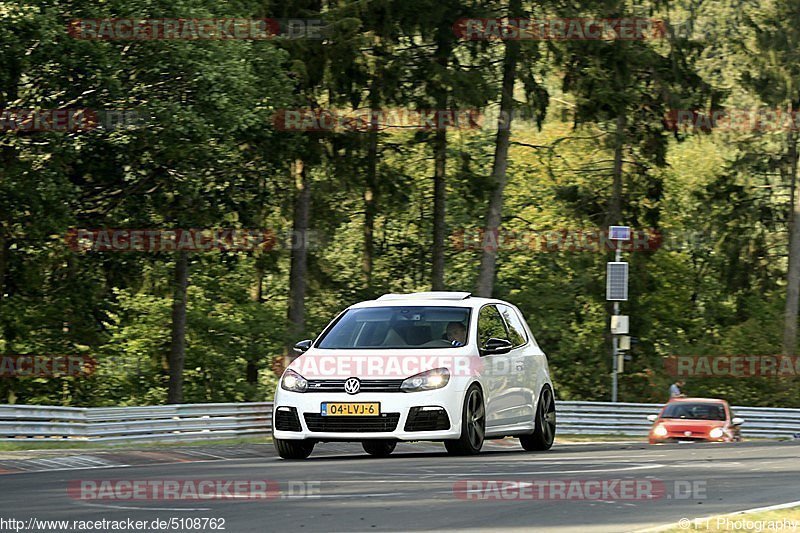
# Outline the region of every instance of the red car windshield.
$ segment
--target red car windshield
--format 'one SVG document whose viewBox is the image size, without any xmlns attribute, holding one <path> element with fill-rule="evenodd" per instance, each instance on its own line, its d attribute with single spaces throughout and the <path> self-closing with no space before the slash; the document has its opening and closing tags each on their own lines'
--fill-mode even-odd
<svg viewBox="0 0 800 533">
<path fill-rule="evenodd" d="M 708 420 L 722 421 L 726 420 L 726 415 L 724 405 L 719 403 L 683 402 L 678 402 L 667 405 L 660 418 L 671 419 L 685 419 Z"/>
</svg>

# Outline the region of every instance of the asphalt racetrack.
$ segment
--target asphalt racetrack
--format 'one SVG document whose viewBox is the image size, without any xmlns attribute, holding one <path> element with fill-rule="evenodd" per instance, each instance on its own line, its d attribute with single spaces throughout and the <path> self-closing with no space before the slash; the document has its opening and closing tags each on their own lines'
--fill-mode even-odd
<svg viewBox="0 0 800 533">
<path fill-rule="evenodd" d="M 310 459 L 303 461 L 280 460 L 269 443 L 219 451 L 213 446 L 168 454 L 158 462 L 128 458 L 121 452 L 116 455 L 73 451 L 71 459 L 43 461 L 0 460 L 0 517 L 22 520 L 138 520 L 204 518 L 223 519 L 226 532 L 298 531 L 408 531 L 441 530 L 467 531 L 509 529 L 570 532 L 633 531 L 693 518 L 800 500 L 800 442 L 749 442 L 726 445 L 678 444 L 651 446 L 636 443 L 558 444 L 549 452 L 525 453 L 515 440 L 488 441 L 481 456 L 449 457 L 439 443 L 401 444 L 390 458 L 372 458 L 363 453 L 359 444 L 333 443 L 318 445 Z M 67 491 L 82 480 L 268 480 L 281 491 L 268 499 L 239 498 L 171 501 L 141 499 L 127 501 L 82 499 Z M 649 486 L 649 495 L 621 495 L 616 482 Z M 605 480 L 608 491 L 602 499 L 587 488 L 596 487 Z M 539 486 L 539 492 L 519 490 Z M 187 526 L 170 530 L 198 530 Z"/>
</svg>

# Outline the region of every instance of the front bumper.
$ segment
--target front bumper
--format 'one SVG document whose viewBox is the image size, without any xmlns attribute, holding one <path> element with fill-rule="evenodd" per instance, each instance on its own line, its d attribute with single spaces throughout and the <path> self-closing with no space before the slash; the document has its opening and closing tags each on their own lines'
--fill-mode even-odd
<svg viewBox="0 0 800 533">
<path fill-rule="evenodd" d="M 651 434 L 649 437 L 649 443 L 652 444 L 671 443 L 682 442 L 732 442 L 733 438 L 726 434 L 718 438 L 713 438 L 707 435 L 698 435 L 686 436 L 682 434 L 668 434 L 667 436 L 661 437 L 655 436 Z"/>
<path fill-rule="evenodd" d="M 449 390 L 449 386 L 438 390 L 407 393 L 402 392 L 384 393 L 364 393 L 353 395 L 342 393 L 294 393 L 279 389 L 275 396 L 274 414 L 283 407 L 292 407 L 296 409 L 301 431 L 288 431 L 273 429 L 273 437 L 278 439 L 293 440 L 311 439 L 317 441 L 357 441 L 378 439 L 407 441 L 455 439 L 461 435 L 461 417 L 464 391 Z M 305 415 L 308 414 L 319 422 L 322 402 L 379 402 L 381 414 L 399 414 L 395 429 L 390 431 L 311 431 Z M 409 414 L 414 407 L 439 407 L 445 411 L 449 420 L 449 429 L 429 431 L 406 431 Z M 329 416 L 324 418 L 354 423 L 345 419 L 356 417 L 333 417 Z"/>
</svg>

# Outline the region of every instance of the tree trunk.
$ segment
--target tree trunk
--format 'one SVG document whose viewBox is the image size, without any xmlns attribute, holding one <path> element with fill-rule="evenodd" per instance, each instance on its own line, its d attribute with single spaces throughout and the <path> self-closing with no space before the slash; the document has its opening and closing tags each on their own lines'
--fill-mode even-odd
<svg viewBox="0 0 800 533">
<path fill-rule="evenodd" d="M 255 303 L 260 305 L 263 301 L 263 282 L 265 269 L 258 255 L 255 259 L 255 281 L 251 293 L 251 300 Z M 258 378 L 258 371 L 257 360 L 251 359 L 258 357 L 255 355 L 250 355 L 246 364 L 246 382 L 250 385 L 257 386 Z M 257 398 L 251 398 L 254 402 Z"/>
<path fill-rule="evenodd" d="M 434 180 L 433 231 L 432 263 L 431 274 L 431 286 L 434 291 L 444 290 L 445 246 L 446 220 L 446 181 L 445 177 L 446 165 L 447 133 L 444 129 L 438 129 L 435 134 L 434 143 L 434 159 L 435 163 Z"/>
<path fill-rule="evenodd" d="M 447 190 L 445 174 L 447 159 L 447 130 L 443 124 L 437 124 L 433 140 L 433 246 L 431 250 L 431 290 L 438 291 L 444 290 L 444 261 L 447 206 Z M 451 28 L 445 27 L 438 30 L 435 59 L 444 73 L 447 69 L 452 51 Z M 447 112 L 448 90 L 444 80 L 440 79 L 433 91 L 437 108 L 433 111 L 438 114 Z"/>
<path fill-rule="evenodd" d="M 0 110 L 9 107 L 9 103 L 17 100 L 22 74 L 22 65 L 18 56 L 8 64 L 4 66 L 6 84 L 0 89 L 0 94 L 6 94 L 6 98 L 0 102 Z M 0 221 L 0 304 L 4 300 L 5 280 L 10 243 L 7 239 L 5 221 Z M 16 172 L 11 166 L 17 161 L 18 156 L 14 145 L 0 146 L 0 173 L 3 179 L 6 179 L 6 173 Z M 0 335 L 5 336 L 6 332 L 0 327 Z"/>
<path fill-rule="evenodd" d="M 291 261 L 289 287 L 289 302 L 288 309 L 289 335 L 285 353 L 286 359 L 285 363 L 288 364 L 293 354 L 292 347 L 295 342 L 302 339 L 296 338 L 305 331 L 305 303 L 307 268 L 307 248 L 304 244 L 309 227 L 311 195 L 310 184 L 303 160 L 298 158 L 292 166 L 292 173 L 295 181 L 296 193 L 293 218 L 293 234 L 298 237 L 299 245 L 292 248 L 291 255 Z"/>
<path fill-rule="evenodd" d="M 183 373 L 185 361 L 185 344 L 188 274 L 188 253 L 184 251 L 177 254 L 174 274 L 173 295 L 171 345 L 169 360 L 169 381 L 167 402 L 171 404 L 183 403 Z"/>
<path fill-rule="evenodd" d="M 0 221 L 0 338 L 5 348 L 1 353 L 14 353 L 12 336 L 14 329 L 9 327 L 9 320 L 3 320 L 3 304 L 6 287 L 5 283 L 8 266 L 8 253 L 11 243 L 6 234 L 5 221 Z M 14 148 L 10 146 L 0 146 L 0 179 L 6 179 L 6 174 L 12 172 L 11 166 L 15 156 Z M 5 397 L 8 404 L 15 404 L 17 397 L 14 389 L 16 380 L 0 380 L 0 398 Z M 16 98 L 17 77 L 12 76 L 13 83 L 8 84 L 11 89 L 9 97 L 9 102 L 12 96 Z M 6 107 L 6 102 L 0 102 L 2 109 Z"/>
<path fill-rule="evenodd" d="M 784 316 L 783 349 L 784 355 L 795 355 L 797 343 L 798 302 L 800 298 L 800 194 L 797 193 L 796 186 L 798 166 L 798 157 L 797 134 L 793 129 L 788 132 L 788 142 L 789 172 L 795 191 L 790 216 L 791 224 L 789 233 L 790 237 L 785 310 Z M 792 112 L 797 108 L 793 105 Z"/>
<path fill-rule="evenodd" d="M 379 66 L 376 66 L 376 71 L 370 86 L 369 100 L 371 112 L 367 143 L 367 159 L 366 180 L 364 194 L 364 246 L 362 268 L 365 280 L 365 286 L 369 292 L 372 284 L 372 274 L 374 263 L 374 229 L 377 210 L 377 171 L 378 149 L 378 114 L 380 106 L 379 81 Z"/>
<path fill-rule="evenodd" d="M 1 227 L 0 229 L 0 304 L 2 304 L 4 298 L 5 284 L 5 280 L 7 260 L 7 245 L 5 235 Z"/>
<path fill-rule="evenodd" d="M 520 44 L 518 40 L 508 40 L 505 44 L 501 93 L 500 116 L 498 123 L 498 131 L 496 137 L 494 158 L 492 170 L 492 178 L 493 188 L 485 220 L 484 233 L 490 235 L 497 235 L 501 227 L 504 192 L 507 181 L 507 168 L 511 129 L 514 110 L 514 89 Z M 492 248 L 484 247 L 482 252 L 476 292 L 479 297 L 492 297 L 496 268 L 497 250 Z M 521 0 L 512 0 L 509 6 L 509 16 L 516 16 L 522 11 Z"/>
<path fill-rule="evenodd" d="M 612 190 L 606 222 L 606 226 L 616 225 L 622 223 L 622 197 L 623 175 L 623 157 L 625 142 L 625 137 L 624 132 L 626 124 L 626 117 L 622 112 L 617 118 L 616 123 L 614 153 Z"/>
<path fill-rule="evenodd" d="M 255 257 L 255 280 L 251 290 L 251 300 L 255 303 L 263 303 L 263 281 L 265 274 L 265 267 L 262 262 L 260 256 Z"/>
<path fill-rule="evenodd" d="M 248 359 L 246 366 L 246 382 L 250 385 L 254 386 L 257 385 L 258 379 L 258 368 L 256 362 Z M 256 401 L 257 398 L 251 397 L 251 401 Z"/>
<path fill-rule="evenodd" d="M 366 288 L 369 290 L 372 284 L 372 274 L 374 262 L 374 229 L 377 210 L 376 188 L 377 180 L 376 172 L 377 162 L 377 131 L 370 131 L 368 142 L 367 169 L 366 184 L 364 194 L 364 208 L 365 212 L 364 225 L 364 251 L 362 267 L 364 275 Z"/>
<path fill-rule="evenodd" d="M 445 290 L 444 276 L 445 262 L 446 216 L 446 184 L 447 132 L 443 124 L 437 124 L 433 142 L 434 160 L 433 234 L 431 278 L 431 285 L 433 291 Z M 452 51 L 452 31 L 451 27 L 439 28 L 437 39 L 436 61 L 443 72 L 447 69 Z M 435 88 L 436 113 L 447 113 L 448 103 L 448 90 L 443 79 L 438 81 L 441 85 Z"/>
</svg>

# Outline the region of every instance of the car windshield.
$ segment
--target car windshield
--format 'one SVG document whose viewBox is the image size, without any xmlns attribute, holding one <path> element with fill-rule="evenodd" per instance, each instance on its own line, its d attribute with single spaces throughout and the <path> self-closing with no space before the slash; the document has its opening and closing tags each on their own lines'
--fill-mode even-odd
<svg viewBox="0 0 800 533">
<path fill-rule="evenodd" d="M 451 348 L 466 345 L 470 312 L 470 308 L 435 306 L 388 306 L 384 307 L 358 308 L 346 311 L 324 335 L 316 347 L 322 349 L 406 349 Z"/>
<path fill-rule="evenodd" d="M 680 402 L 667 405 L 660 418 L 679 419 L 715 420 L 719 421 L 726 420 L 726 416 L 724 406 L 719 403 L 696 403 Z"/>
</svg>

